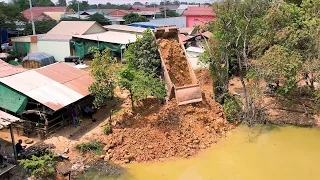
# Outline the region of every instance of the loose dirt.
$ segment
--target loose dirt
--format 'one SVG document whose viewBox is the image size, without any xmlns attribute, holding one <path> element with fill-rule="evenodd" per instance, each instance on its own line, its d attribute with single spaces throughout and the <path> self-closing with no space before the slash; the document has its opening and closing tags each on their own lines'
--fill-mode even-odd
<svg viewBox="0 0 320 180">
<path fill-rule="evenodd" d="M 233 125 L 229 124 L 225 119 L 221 107 L 212 100 L 212 86 L 202 86 L 207 91 L 203 91 L 204 101 L 200 103 L 190 105 L 178 106 L 175 100 L 173 99 L 163 106 L 157 99 L 149 98 L 139 104 L 138 108 L 133 112 L 127 110 L 117 117 L 113 118 L 114 122 L 112 124 L 113 133 L 109 135 L 104 135 L 98 138 L 99 141 L 105 144 L 104 151 L 108 160 L 123 163 L 128 163 L 134 161 L 138 162 L 155 161 L 160 161 L 166 158 L 181 157 L 187 157 L 195 155 L 200 151 L 209 147 L 212 143 L 216 143 L 221 137 L 225 136 L 226 132 L 232 129 Z M 198 81 L 205 81 L 205 76 Z M 204 87 L 211 87 L 209 89 Z M 208 74 L 206 72 L 202 74 Z"/>
<path fill-rule="evenodd" d="M 187 62 L 186 56 L 178 41 L 174 39 L 159 39 L 158 42 L 160 48 L 161 54 L 164 59 L 169 75 L 173 83 L 174 84 L 179 87 L 192 84 L 192 79 L 191 79 L 189 70 Z"/>
</svg>

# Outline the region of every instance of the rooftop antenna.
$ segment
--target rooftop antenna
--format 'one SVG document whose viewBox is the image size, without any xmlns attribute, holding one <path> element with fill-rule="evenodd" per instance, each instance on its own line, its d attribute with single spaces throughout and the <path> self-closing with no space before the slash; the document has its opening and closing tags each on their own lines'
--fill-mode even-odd
<svg viewBox="0 0 320 180">
<path fill-rule="evenodd" d="M 29 0 L 30 11 L 31 19 L 32 27 L 33 35 L 36 35 L 35 28 L 34 19 L 33 18 L 32 5 L 31 0 Z"/>
</svg>

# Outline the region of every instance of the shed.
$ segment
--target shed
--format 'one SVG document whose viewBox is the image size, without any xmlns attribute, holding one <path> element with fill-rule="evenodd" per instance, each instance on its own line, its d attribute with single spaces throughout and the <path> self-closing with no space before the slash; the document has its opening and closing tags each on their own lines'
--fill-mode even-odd
<svg viewBox="0 0 320 180">
<path fill-rule="evenodd" d="M 43 52 L 40 52 L 36 53 L 31 53 L 24 57 L 22 63 L 23 67 L 26 68 L 31 69 L 38 68 L 55 63 L 55 60 L 53 56 Z"/>
</svg>

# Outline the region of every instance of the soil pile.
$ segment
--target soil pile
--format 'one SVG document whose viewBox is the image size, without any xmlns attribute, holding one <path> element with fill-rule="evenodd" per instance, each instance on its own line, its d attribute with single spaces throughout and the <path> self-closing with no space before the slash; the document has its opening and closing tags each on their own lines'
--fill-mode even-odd
<svg viewBox="0 0 320 180">
<path fill-rule="evenodd" d="M 174 99 L 162 106 L 157 99 L 150 98 L 142 102 L 134 113 L 127 111 L 120 116 L 115 118 L 112 126 L 113 130 L 113 134 L 101 136 L 99 141 L 105 144 L 104 150 L 105 156 L 105 160 L 110 160 L 122 163 L 128 163 L 132 161 L 141 162 L 161 160 L 165 158 L 180 157 L 188 157 L 196 154 L 203 149 L 208 148 L 212 143 L 216 143 L 221 137 L 225 136 L 226 132 L 232 129 L 233 125 L 229 124 L 225 119 L 221 107 L 212 100 L 212 85 L 207 85 L 202 87 L 205 88 L 203 102 L 191 105 L 178 106 Z M 211 87 L 207 89 L 204 87 Z"/>
<path fill-rule="evenodd" d="M 173 83 L 174 84 L 179 87 L 192 84 L 192 82 L 187 62 L 186 56 L 178 41 L 174 39 L 159 39 L 158 42 L 160 49 L 162 57 L 164 60 L 170 77 Z"/>
</svg>

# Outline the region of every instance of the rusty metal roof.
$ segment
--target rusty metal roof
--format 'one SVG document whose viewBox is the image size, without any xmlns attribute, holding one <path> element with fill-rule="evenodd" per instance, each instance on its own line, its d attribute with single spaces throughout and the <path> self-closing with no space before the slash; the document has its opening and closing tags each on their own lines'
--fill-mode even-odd
<svg viewBox="0 0 320 180">
<path fill-rule="evenodd" d="M 9 76 L 12 75 L 26 71 L 27 70 L 19 67 L 17 67 L 12 65 L 5 62 L 0 59 L 0 78 L 3 77 Z"/>
<path fill-rule="evenodd" d="M 16 122 L 21 121 L 20 118 L 14 116 L 5 112 L 0 110 L 0 128 L 6 127 L 7 126 L 11 124 Z"/>
<path fill-rule="evenodd" d="M 87 73 L 83 71 L 62 62 L 60 62 L 39 69 L 27 71 L 22 73 L 2 78 L 0 78 L 0 82 L 1 82 L 14 89 L 22 93 L 55 111 L 56 111 L 90 94 L 88 88 L 92 82 L 91 76 Z"/>
</svg>

